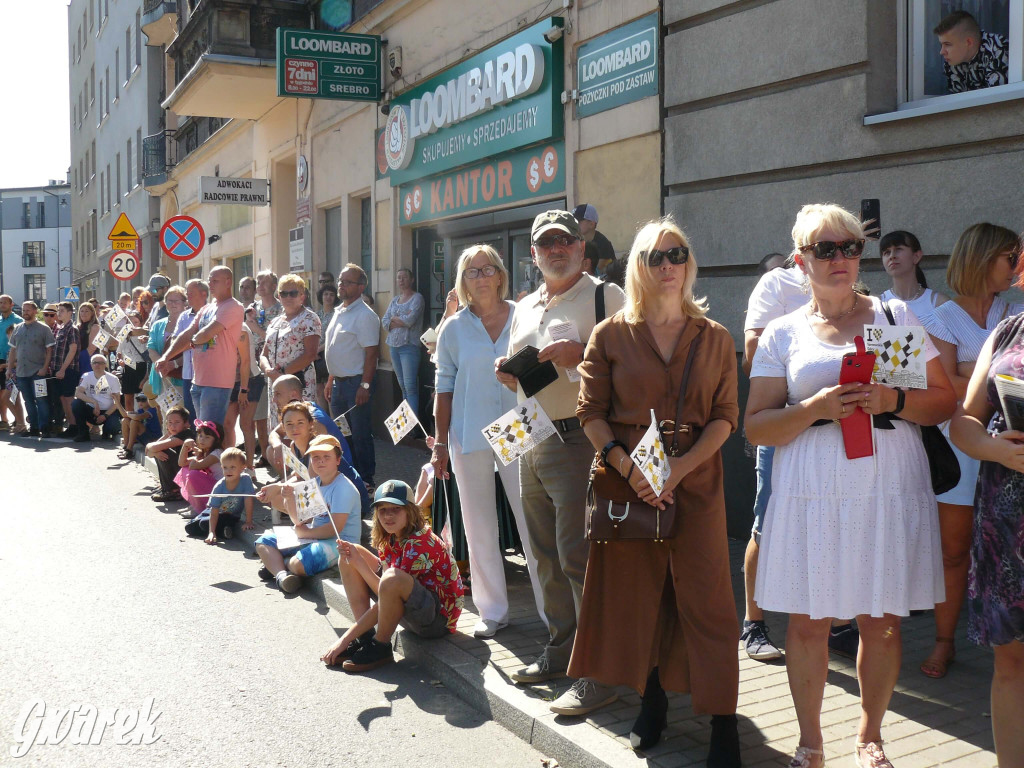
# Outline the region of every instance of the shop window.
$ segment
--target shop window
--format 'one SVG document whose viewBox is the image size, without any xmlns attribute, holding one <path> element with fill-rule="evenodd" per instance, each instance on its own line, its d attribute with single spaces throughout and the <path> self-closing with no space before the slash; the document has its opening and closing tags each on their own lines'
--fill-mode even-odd
<svg viewBox="0 0 1024 768">
<path fill-rule="evenodd" d="M 218 205 L 218 223 L 220 232 L 226 232 L 252 223 L 252 207 L 243 205 Z"/>
<path fill-rule="evenodd" d="M 231 267 L 235 283 L 235 291 L 237 296 L 238 290 L 238 284 L 241 279 L 245 277 L 253 277 L 253 258 L 251 253 L 247 255 L 234 258 L 231 262 Z"/>
<path fill-rule="evenodd" d="M 200 265 L 199 267 L 189 268 L 187 270 L 187 280 L 198 279 L 202 279 L 203 271 L 202 267 Z"/>
<path fill-rule="evenodd" d="M 24 274 L 24 301 L 35 301 L 41 305 L 45 300 L 46 296 L 46 278 L 45 274 Z"/>
<path fill-rule="evenodd" d="M 336 276 L 340 274 L 342 264 L 341 233 L 341 205 L 330 208 L 324 210 L 326 262 L 326 269 Z"/>
<path fill-rule="evenodd" d="M 1022 90 L 1024 69 L 1024 0 L 907 0 L 899 6 L 902 45 L 900 87 L 901 109 L 920 106 L 922 102 L 944 97 L 952 107 L 969 92 L 977 99 L 980 90 L 991 91 L 987 96 L 1007 95 L 1005 90 L 1000 95 L 996 89 Z M 938 37 L 933 31 L 940 21 L 955 11 L 966 11 L 976 19 L 984 36 L 998 35 L 1007 47 L 1006 83 L 982 89 L 975 88 L 962 93 L 949 93 Z"/>
<path fill-rule="evenodd" d="M 22 267 L 26 268 L 34 268 L 45 267 L 45 245 L 44 241 L 24 241 L 23 248 Z"/>
</svg>

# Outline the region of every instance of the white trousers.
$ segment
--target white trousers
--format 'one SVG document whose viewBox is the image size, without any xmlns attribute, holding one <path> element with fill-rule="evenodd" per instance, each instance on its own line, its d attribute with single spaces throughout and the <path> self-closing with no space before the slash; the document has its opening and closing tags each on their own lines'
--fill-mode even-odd
<svg viewBox="0 0 1024 768">
<path fill-rule="evenodd" d="M 495 457 L 491 449 L 464 453 L 456 437 L 450 432 L 449 443 L 452 468 L 457 480 L 463 525 L 469 549 L 470 573 L 472 581 L 472 599 L 481 618 L 502 622 L 508 619 L 508 601 L 503 558 L 499 545 L 498 514 L 495 503 L 496 486 L 494 477 Z M 539 616 L 544 620 L 543 601 L 537 574 L 537 567 L 528 536 L 520 494 L 518 461 L 506 466 L 497 466 L 518 528 Z"/>
</svg>

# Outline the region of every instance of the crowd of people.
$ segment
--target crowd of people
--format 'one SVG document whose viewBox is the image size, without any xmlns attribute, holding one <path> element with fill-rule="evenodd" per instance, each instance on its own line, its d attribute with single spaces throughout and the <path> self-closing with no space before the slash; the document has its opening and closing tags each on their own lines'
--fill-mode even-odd
<svg viewBox="0 0 1024 768">
<path fill-rule="evenodd" d="M 139 444 L 159 467 L 157 502 L 186 501 L 187 532 L 212 544 L 253 526 L 254 506 L 265 503 L 292 526 L 263 533 L 255 542 L 262 578 L 294 593 L 308 576 L 336 567 L 357 620 L 321 658 L 357 673 L 393 662 L 392 636 L 399 624 L 428 638 L 454 633 L 467 587 L 450 545 L 429 523 L 455 494 L 467 546 L 479 637 L 492 637 L 510 623 L 499 527 L 507 516 L 518 529 L 538 611 L 549 632 L 544 652 L 510 677 L 524 686 L 569 676 L 573 684 L 549 706 L 564 716 L 584 716 L 616 700 L 616 685 L 634 688 L 643 702 L 629 740 L 640 751 L 657 744 L 667 724 L 668 691 L 690 692 L 694 711 L 712 716 L 708 766 L 739 766 L 737 641 L 756 660 L 779 658 L 763 612 L 788 613 L 786 666 L 800 730 L 790 768 L 824 765 L 821 713 L 830 648 L 856 655 L 862 712 L 853 752 L 861 768 L 887 768 L 881 726 L 900 670 L 902 616 L 934 609 L 937 641 L 920 672 L 939 679 L 955 660 L 954 632 L 966 599 L 970 641 L 993 647 L 992 724 L 1000 766 L 1022 766 L 1024 739 L 1014 722 L 1024 703 L 1024 433 L 1010 429 L 993 381 L 1000 373 L 1024 379 L 1024 308 L 999 296 L 1022 279 L 1021 240 L 1012 230 L 986 223 L 972 225 L 959 237 L 946 267 L 950 298 L 927 287 L 919 238 L 907 231 L 888 232 L 878 243 L 891 287 L 876 299 L 858 279 L 867 226 L 838 205 L 813 204 L 797 212 L 789 255 L 768 254 L 747 309 L 742 360 L 751 385 L 742 422 L 758 453 L 755 522 L 746 555 L 746 617 L 739 626 L 731 589 L 721 446 L 740 423 L 736 350 L 730 332 L 709 317 L 709 302 L 694 293 L 698 255 L 671 216 L 643 225 L 621 263 L 624 288 L 590 273 L 584 221 L 597 222 L 592 206 L 538 214 L 531 229 L 532 254 L 544 284 L 514 303 L 503 257 L 487 244 L 469 246 L 457 258 L 454 286 L 430 351 L 436 371 L 428 487 L 418 490 L 396 478 L 377 484 L 369 411 L 383 330 L 403 397 L 416 409 L 423 303 L 405 269 L 382 320 L 363 299 L 367 276 L 354 264 L 320 278 L 317 314 L 302 276 L 264 273 L 240 281 L 235 299 L 231 271 L 223 266 L 178 287 L 161 275 L 117 304 L 56 305 L 53 329 L 28 301 L 17 319 L 8 296 L 0 297 L 4 384 L 0 405 L 29 436 L 64 433 L 85 443 L 93 430 L 112 440 L 120 429 L 125 457 Z M 924 327 L 925 386 L 906 390 L 871 381 L 841 382 L 841 367 L 866 326 Z M 482 429 L 530 396 L 559 433 L 499 468 Z M 921 430 L 938 425 L 955 452 L 959 481 L 939 496 Z M 668 463 L 660 488 L 643 473 L 634 450 L 655 425 Z M 848 459 L 843 422 L 856 414 L 871 426 L 870 455 Z M 325 504 L 311 519 L 300 512 L 311 482 Z M 267 465 L 281 479 L 259 486 L 253 470 Z M 362 518 L 371 518 L 370 548 L 361 544 Z M 612 515 L 614 533 L 598 534 L 602 515 Z M 532 354 L 529 369 L 510 364 Z"/>
</svg>

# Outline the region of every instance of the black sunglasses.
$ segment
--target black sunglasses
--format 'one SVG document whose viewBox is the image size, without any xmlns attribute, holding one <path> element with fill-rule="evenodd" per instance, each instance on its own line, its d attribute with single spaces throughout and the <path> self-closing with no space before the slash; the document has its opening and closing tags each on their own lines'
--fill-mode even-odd
<svg viewBox="0 0 1024 768">
<path fill-rule="evenodd" d="M 285 298 L 294 298 L 299 296 L 301 292 L 298 288 L 293 290 L 284 290 L 278 292 L 280 297 Z"/>
<path fill-rule="evenodd" d="M 1021 257 L 1021 251 L 1014 251 L 1008 255 L 1008 261 L 1010 266 L 1012 270 L 1016 270 Z"/>
<path fill-rule="evenodd" d="M 833 259 L 837 250 L 842 253 L 843 257 L 850 260 L 860 258 L 863 252 L 865 240 L 861 239 L 856 239 L 839 242 L 829 241 L 821 241 L 803 246 L 798 249 L 802 252 L 813 249 L 814 258 L 824 261 L 829 261 Z"/>
<path fill-rule="evenodd" d="M 645 261 L 648 266 L 657 267 L 661 265 L 664 258 L 667 258 L 671 264 L 676 265 L 684 264 L 688 261 L 690 253 L 686 246 L 680 246 L 665 250 L 652 249 L 651 251 L 641 251 L 639 255 Z"/>
<path fill-rule="evenodd" d="M 561 234 L 547 237 L 542 237 L 534 241 L 533 245 L 540 248 L 549 249 L 557 245 L 564 247 L 570 247 L 579 239 L 568 234 Z"/>
</svg>

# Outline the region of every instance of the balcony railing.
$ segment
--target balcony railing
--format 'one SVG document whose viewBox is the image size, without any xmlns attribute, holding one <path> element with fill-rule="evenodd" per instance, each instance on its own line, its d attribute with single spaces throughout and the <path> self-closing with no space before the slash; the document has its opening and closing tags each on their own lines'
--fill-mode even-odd
<svg viewBox="0 0 1024 768">
<path fill-rule="evenodd" d="M 206 117 L 194 117 L 183 120 L 176 132 L 177 155 L 179 163 L 205 143 L 212 135 L 229 121 L 225 119 Z"/>
<path fill-rule="evenodd" d="M 176 138 L 176 130 L 166 130 L 143 138 L 143 176 L 146 181 L 152 183 L 158 183 L 166 178 L 166 174 L 177 164 L 178 144 Z"/>
<path fill-rule="evenodd" d="M 180 83 L 207 53 L 256 59 L 274 60 L 276 53 L 276 31 L 278 27 L 308 27 L 311 20 L 306 0 L 202 0 L 195 4 L 189 17 L 180 22 L 181 27 L 178 35 L 168 48 L 168 54 L 174 58 L 176 83 Z"/>
</svg>

